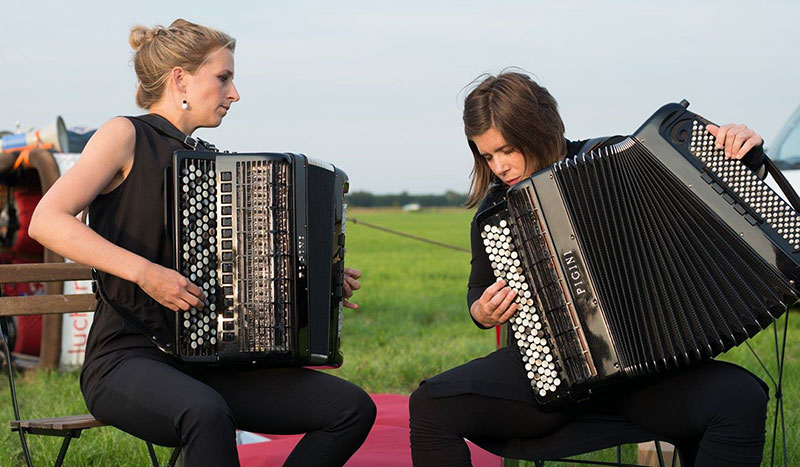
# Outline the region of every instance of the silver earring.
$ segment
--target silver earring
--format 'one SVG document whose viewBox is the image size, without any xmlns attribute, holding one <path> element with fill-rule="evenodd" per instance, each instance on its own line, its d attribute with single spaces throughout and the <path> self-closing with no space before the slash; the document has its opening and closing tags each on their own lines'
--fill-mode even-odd
<svg viewBox="0 0 800 467">
<path fill-rule="evenodd" d="M 181 106 L 183 110 L 188 110 L 188 104 L 185 98 L 182 102 Z"/>
</svg>

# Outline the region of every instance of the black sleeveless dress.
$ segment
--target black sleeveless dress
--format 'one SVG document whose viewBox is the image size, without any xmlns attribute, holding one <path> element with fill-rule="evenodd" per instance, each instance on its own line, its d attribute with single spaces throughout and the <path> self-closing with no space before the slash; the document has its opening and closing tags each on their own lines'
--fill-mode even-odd
<svg viewBox="0 0 800 467">
<path fill-rule="evenodd" d="M 126 179 L 110 193 L 98 195 L 89 207 L 89 226 L 105 239 L 152 262 L 173 269 L 172 248 L 164 223 L 164 169 L 170 164 L 174 150 L 187 149 L 180 141 L 160 135 L 153 127 L 135 117 L 127 117 L 135 127 L 135 144 L 133 165 Z M 151 341 L 103 301 L 99 299 L 87 343 L 85 359 L 81 375 L 81 386 L 83 393 L 130 352 L 145 353 L 171 362 L 173 358 L 159 351 Z M 174 312 L 160 304 L 142 290 L 137 284 L 103 272 L 98 272 L 105 294 L 113 303 L 124 305 L 139 319 L 162 335 L 171 336 L 174 332 Z M 172 126 L 165 118 L 154 116 L 160 121 Z"/>
</svg>

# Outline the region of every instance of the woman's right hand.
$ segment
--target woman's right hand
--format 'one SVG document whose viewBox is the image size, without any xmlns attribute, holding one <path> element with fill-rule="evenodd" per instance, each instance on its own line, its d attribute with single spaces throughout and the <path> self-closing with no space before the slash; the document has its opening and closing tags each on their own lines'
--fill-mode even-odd
<svg viewBox="0 0 800 467">
<path fill-rule="evenodd" d="M 490 327 L 505 323 L 513 316 L 517 309 L 517 304 L 513 301 L 516 296 L 516 292 L 506 285 L 505 281 L 500 279 L 485 290 L 481 297 L 473 303 L 470 309 L 470 313 L 477 322 L 486 327 Z"/>
<path fill-rule="evenodd" d="M 192 307 L 201 308 L 207 303 L 206 297 L 200 288 L 176 271 L 151 262 L 149 262 L 140 273 L 137 283 L 145 292 L 161 304 L 174 311 L 188 310 Z"/>
</svg>

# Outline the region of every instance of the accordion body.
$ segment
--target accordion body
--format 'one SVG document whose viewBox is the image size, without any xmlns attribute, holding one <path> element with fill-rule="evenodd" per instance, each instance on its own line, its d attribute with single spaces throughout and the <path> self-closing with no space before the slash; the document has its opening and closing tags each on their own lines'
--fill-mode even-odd
<svg viewBox="0 0 800 467">
<path fill-rule="evenodd" d="M 208 300 L 206 306 L 176 313 L 175 352 L 181 361 L 219 364 L 244 363 L 268 366 L 341 365 L 340 338 L 346 207 L 342 201 L 348 185 L 346 174 L 334 166 L 302 155 L 286 153 L 245 154 L 190 151 L 177 151 L 166 175 L 167 225 L 172 230 L 175 269 L 203 290 Z"/>
<path fill-rule="evenodd" d="M 657 111 L 631 136 L 617 144 L 566 159 L 509 188 L 505 201 L 478 214 L 477 222 L 496 277 L 506 280 L 517 293 L 518 311 L 510 321 L 509 339 L 516 343 L 537 401 L 547 406 L 584 399 L 600 388 L 627 379 L 678 369 L 715 356 L 739 344 L 771 324 L 797 300 L 800 275 L 800 215 L 742 162 L 725 158 L 706 129 L 707 120 L 685 109 L 687 104 L 668 104 Z"/>
</svg>

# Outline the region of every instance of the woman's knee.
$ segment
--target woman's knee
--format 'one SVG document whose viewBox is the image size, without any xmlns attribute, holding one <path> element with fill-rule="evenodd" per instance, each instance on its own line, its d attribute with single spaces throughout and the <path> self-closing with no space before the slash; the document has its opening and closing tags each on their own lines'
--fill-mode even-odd
<svg viewBox="0 0 800 467">
<path fill-rule="evenodd" d="M 726 365 L 726 367 L 721 368 L 716 382 L 721 383 L 717 390 L 706 390 L 707 396 L 703 402 L 710 411 L 708 421 L 710 426 L 716 425 L 727 427 L 736 426 L 740 429 L 751 428 L 762 433 L 766 419 L 769 396 L 760 382 L 751 374 L 740 368 Z"/>
<path fill-rule="evenodd" d="M 367 393 L 357 386 L 353 385 L 348 391 L 340 393 L 337 401 L 339 409 L 332 424 L 336 427 L 351 427 L 366 434 L 371 428 L 375 420 L 377 412 L 376 406 L 374 402 Z"/>
<path fill-rule="evenodd" d="M 431 397 L 429 389 L 424 383 L 412 393 L 409 398 L 409 406 L 410 428 L 413 437 L 425 433 L 429 434 L 434 433 L 439 435 L 448 434 L 456 434 L 461 432 L 456 421 L 456 416 L 447 409 L 446 399 L 435 399 Z"/>
<path fill-rule="evenodd" d="M 426 385 L 421 385 L 409 396 L 409 414 L 412 426 L 412 428 L 415 422 L 426 417 L 431 411 L 432 400 L 430 396 L 429 391 Z"/>
<path fill-rule="evenodd" d="M 359 387 L 358 390 L 353 392 L 349 399 L 350 399 L 350 403 L 354 413 L 362 423 L 366 423 L 371 427 L 375 420 L 377 412 L 376 405 L 369 395 L 361 389 Z"/>
<path fill-rule="evenodd" d="M 187 400 L 185 405 L 178 415 L 178 419 L 175 422 L 176 428 L 182 433 L 193 430 L 210 430 L 220 432 L 235 432 L 236 423 L 232 411 L 227 403 L 221 395 L 214 391 L 210 390 L 187 396 Z"/>
</svg>

